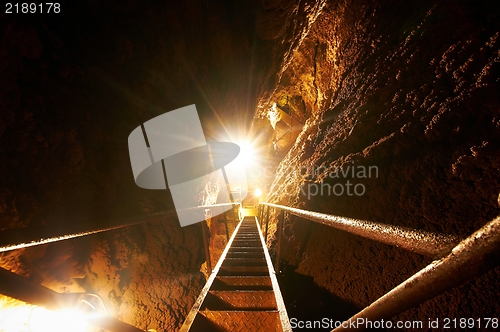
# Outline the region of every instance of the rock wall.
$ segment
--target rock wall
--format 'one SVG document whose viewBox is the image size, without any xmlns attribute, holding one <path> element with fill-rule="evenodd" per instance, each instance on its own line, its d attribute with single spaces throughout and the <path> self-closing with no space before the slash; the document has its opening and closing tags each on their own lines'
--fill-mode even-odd
<svg viewBox="0 0 500 332">
<path fill-rule="evenodd" d="M 466 237 L 499 214 L 500 121 L 500 47 L 499 7 L 497 3 L 462 1 L 376 2 L 359 0 L 353 1 L 328 2 L 291 59 L 288 66 L 284 66 L 272 93 L 260 99 L 258 116 L 265 119 L 272 106 L 284 95 L 289 95 L 296 116 L 307 118 L 306 125 L 293 146 L 278 167 L 269 201 L 316 211 Z M 428 264 L 430 259 L 291 216 L 285 227 L 284 260 L 295 267 L 298 273 L 313 277 L 315 283 L 346 303 L 363 308 Z M 427 320 L 439 317 L 498 317 L 500 307 L 491 294 L 499 294 L 499 268 L 488 273 L 394 318 Z"/>
<path fill-rule="evenodd" d="M 187 8 L 168 8 L 148 3 L 131 1 L 126 4 L 110 2 L 89 3 L 81 2 L 62 3 L 61 15 L 1 15 L 0 82 L 0 228 L 5 229 L 36 229 L 42 226 L 55 229 L 70 224 L 81 230 L 98 229 L 125 222 L 131 217 L 146 218 L 149 213 L 172 210 L 173 206 L 169 193 L 143 190 L 134 184 L 128 155 L 127 136 L 136 126 L 157 115 L 198 101 L 186 70 L 179 69 L 179 63 L 185 59 L 174 51 L 182 45 L 168 41 L 183 30 L 182 22 L 176 28 L 176 13 Z M 103 234 L 10 252 L 2 256 L 0 265 L 59 292 L 86 291 L 100 295 L 112 315 L 141 328 L 152 328 L 162 331 L 176 330 L 181 324 L 205 282 L 199 270 L 204 258 L 199 227 L 180 228 L 175 217 L 165 220 Z M 156 29 L 166 29 L 166 34 L 155 34 Z"/>
<path fill-rule="evenodd" d="M 131 1 L 62 1 L 59 14 L 0 14 L 0 230 L 37 231 L 41 226 L 57 230 L 70 224 L 81 230 L 98 229 L 121 223 L 130 218 L 145 218 L 151 213 L 173 210 L 170 193 L 144 190 L 134 184 L 128 155 L 127 136 L 139 124 L 165 112 L 195 103 L 207 138 L 221 139 L 218 135 L 226 128 L 250 128 L 258 93 L 266 93 L 277 79 L 280 70 L 300 43 L 294 36 L 305 36 L 325 2 L 305 1 L 216 1 L 194 0 L 176 2 Z M 101 295 L 113 315 L 142 328 L 172 331 L 179 328 L 204 283 L 200 268 L 204 260 L 200 227 L 196 225 L 180 229 L 176 217 L 94 236 L 9 252 L 1 256 L 0 265 L 34 281 L 61 292 L 87 291 Z M 219 245 L 214 236 L 214 247 Z"/>
</svg>

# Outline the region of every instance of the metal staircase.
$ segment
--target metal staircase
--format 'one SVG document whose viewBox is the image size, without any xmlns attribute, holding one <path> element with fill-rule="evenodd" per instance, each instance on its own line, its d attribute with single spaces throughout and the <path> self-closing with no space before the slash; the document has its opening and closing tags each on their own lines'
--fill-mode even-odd
<svg viewBox="0 0 500 332">
<path fill-rule="evenodd" d="M 255 216 L 250 216 L 245 218 L 239 223 L 201 293 L 187 317 L 180 331 L 204 332 L 241 331 L 249 332 L 258 331 L 292 331 L 284 304 L 269 254 Z"/>
</svg>

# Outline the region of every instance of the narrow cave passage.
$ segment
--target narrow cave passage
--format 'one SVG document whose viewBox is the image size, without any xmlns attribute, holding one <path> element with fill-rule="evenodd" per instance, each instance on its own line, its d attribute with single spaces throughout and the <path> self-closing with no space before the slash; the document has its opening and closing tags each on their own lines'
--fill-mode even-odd
<svg viewBox="0 0 500 332">
<path fill-rule="evenodd" d="M 188 0 L 179 2 L 62 0 L 56 4 L 7 2 L 0 16 L 0 267 L 5 278 L 0 299 L 0 331 L 42 330 L 41 320 L 61 323 L 45 329 L 69 331 L 68 323 L 43 309 L 39 311 L 6 295 L 20 292 L 25 281 L 43 294 L 80 294 L 60 297 L 62 303 L 77 300 L 139 330 L 179 331 L 242 216 L 237 211 L 208 218 L 206 229 L 197 224 L 181 226 L 172 188 L 153 190 L 137 186 L 127 140 L 136 127 L 146 134 L 148 120 L 189 105 L 195 104 L 204 141 L 237 143 L 246 159 L 236 169 L 248 168 L 248 192 L 261 189 L 260 205 L 272 204 L 445 236 L 453 245 L 494 221 L 500 213 L 500 3 L 493 1 L 374 1 L 252 0 L 248 1 Z M 446 254 L 423 254 L 327 226 L 287 212 L 282 223 L 277 209 L 271 209 L 266 241 L 272 263 L 280 262 L 277 276 L 290 321 L 346 320 Z M 469 330 L 494 330 L 493 323 L 500 318 L 498 248 L 493 247 L 480 258 L 448 271 L 450 276 L 474 275 L 451 288 L 390 318 L 392 322 L 424 322 L 423 328 L 403 327 L 391 330 L 445 330 L 466 317 Z M 190 197 L 204 205 L 243 201 L 244 191 L 230 189 L 227 197 L 219 194 L 226 186 L 212 181 Z M 75 315 L 64 313 L 79 331 L 88 328 Z M 57 236 L 95 231 L 100 232 L 61 240 Z M 201 172 L 200 168 L 176 166 L 182 172 Z M 148 135 L 143 146 L 151 149 L 152 140 Z M 194 137 L 196 129 L 190 125 L 186 131 Z M 265 231 L 266 213 L 259 218 Z M 156 157 L 146 149 L 146 159 Z M 170 133 L 183 128 L 172 126 Z"/>
</svg>

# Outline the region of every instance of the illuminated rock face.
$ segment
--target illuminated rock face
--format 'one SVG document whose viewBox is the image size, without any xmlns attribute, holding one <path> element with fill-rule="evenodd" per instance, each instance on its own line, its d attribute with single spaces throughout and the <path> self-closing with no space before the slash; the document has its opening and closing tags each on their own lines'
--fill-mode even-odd
<svg viewBox="0 0 500 332">
<path fill-rule="evenodd" d="M 129 228 L 122 232 L 108 233 L 96 241 L 86 269 L 86 276 L 81 283 L 84 288 L 93 290 L 98 294 L 104 294 L 111 308 L 123 320 L 133 325 L 162 330 L 176 330 L 183 322 L 185 316 L 205 281 L 198 268 L 204 258 L 202 244 L 200 240 L 199 227 L 186 232 L 179 227 L 176 220 L 162 222 L 155 222 Z"/>
<path fill-rule="evenodd" d="M 466 237 L 499 214 L 497 199 L 500 185 L 498 174 L 500 127 L 498 120 L 500 83 L 498 55 L 500 45 L 498 5 L 473 4 L 459 5 L 452 2 L 400 4 L 394 1 L 375 5 L 368 1 L 328 3 L 281 75 L 273 94 L 259 100 L 260 114 L 265 117 L 282 96 L 288 96 L 297 116 L 308 119 L 306 126 L 278 169 L 272 201 L 318 211 Z M 297 267 L 297 272 L 314 277 L 315 282 L 346 302 L 361 309 L 429 263 L 429 259 L 292 217 L 289 225 L 285 227 L 285 261 Z M 403 314 L 398 318 L 426 320 L 430 317 L 483 317 L 500 313 L 499 303 L 489 296 L 500 291 L 498 268 L 481 277 Z M 377 167 L 378 176 L 362 176 L 358 168 Z M 351 193 L 339 191 L 348 181 L 351 185 Z M 352 191 L 357 183 L 359 195 Z"/>
</svg>

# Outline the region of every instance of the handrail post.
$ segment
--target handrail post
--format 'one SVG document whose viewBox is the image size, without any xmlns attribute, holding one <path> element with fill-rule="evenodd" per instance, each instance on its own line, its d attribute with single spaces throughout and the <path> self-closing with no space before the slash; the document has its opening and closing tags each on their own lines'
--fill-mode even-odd
<svg viewBox="0 0 500 332">
<path fill-rule="evenodd" d="M 237 223 L 236 213 L 235 212 L 235 207 L 238 205 L 234 204 L 230 207 L 232 207 L 233 221 L 235 223 Z M 234 229 L 234 225 L 233 223 L 233 227 Z"/>
<path fill-rule="evenodd" d="M 266 223 L 265 232 L 265 239 L 264 237 L 266 244 L 267 242 L 268 231 L 269 221 L 269 211 L 270 207 L 268 205 L 267 207 Z"/>
<path fill-rule="evenodd" d="M 205 219 L 205 221 L 200 223 L 202 230 L 202 234 L 204 246 L 205 256 L 206 257 L 207 269 L 209 274 L 212 273 L 212 269 L 210 255 L 209 248 L 209 244 L 207 239 L 207 235 L 205 227 L 209 228 L 208 227 L 206 221 Z"/>
<path fill-rule="evenodd" d="M 228 225 L 227 214 L 227 210 L 223 215 L 223 219 L 225 227 L 226 239 L 228 243 L 229 241 L 229 237 L 230 239 L 229 234 Z"/>
<path fill-rule="evenodd" d="M 281 210 L 278 221 L 278 240 L 277 249 L 276 266 L 275 270 L 278 274 L 280 271 L 280 267 L 281 249 L 282 236 L 283 230 L 283 226 L 285 218 L 285 214 L 284 210 Z"/>
<path fill-rule="evenodd" d="M 265 207 L 264 205 L 260 205 L 260 227 L 264 226 L 264 207 Z"/>
<path fill-rule="evenodd" d="M 236 204 L 232 204 L 231 207 L 233 219 L 232 228 L 232 229 L 234 233 L 235 224 L 236 226 L 237 222 L 235 211 Z M 231 234 L 228 235 L 232 235 L 232 231 Z M 228 239 L 229 241 L 229 236 Z"/>
</svg>

